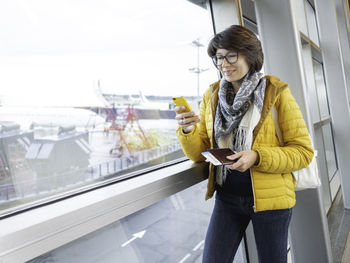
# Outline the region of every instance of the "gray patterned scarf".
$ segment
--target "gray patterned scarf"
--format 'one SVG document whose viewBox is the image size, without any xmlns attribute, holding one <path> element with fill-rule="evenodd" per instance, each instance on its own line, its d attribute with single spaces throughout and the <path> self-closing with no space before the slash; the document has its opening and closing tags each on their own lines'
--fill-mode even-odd
<svg viewBox="0 0 350 263">
<path fill-rule="evenodd" d="M 263 106 L 266 84 L 266 80 L 261 72 L 248 72 L 244 78 L 236 95 L 234 94 L 234 90 L 232 84 L 223 78 L 220 82 L 220 87 L 218 95 L 218 101 L 214 125 L 215 140 L 218 146 L 223 145 L 222 141 L 223 139 L 230 140 L 225 147 L 228 147 L 237 152 L 245 150 L 244 145 L 250 145 L 246 143 L 247 138 L 252 138 L 253 135 L 247 136 L 247 131 L 251 132 L 254 127 L 247 129 L 240 126 L 240 122 L 252 104 L 257 108 L 259 114 L 261 114 Z M 224 181 L 226 176 L 226 169 L 220 169 L 219 175 L 223 174 L 219 181 L 220 182 Z"/>
</svg>

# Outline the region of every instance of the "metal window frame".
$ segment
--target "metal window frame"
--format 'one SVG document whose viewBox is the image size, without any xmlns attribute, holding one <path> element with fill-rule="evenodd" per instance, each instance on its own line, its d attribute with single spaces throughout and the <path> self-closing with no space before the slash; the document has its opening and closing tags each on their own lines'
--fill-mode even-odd
<svg viewBox="0 0 350 263">
<path fill-rule="evenodd" d="M 118 220 L 144 208 L 206 179 L 208 175 L 208 163 L 195 163 L 188 161 L 161 169 L 111 185 L 82 194 L 10 217 L 0 220 L 0 262 L 23 262 L 34 258 Z"/>
<path fill-rule="evenodd" d="M 8 209 L 6 209 L 0 213 L 0 220 L 25 212 L 47 205 L 48 205 L 68 199 L 78 195 L 86 193 L 113 184 L 136 177 L 141 176 L 144 174 L 164 168 L 179 163 L 189 159 L 184 156 L 181 158 L 175 159 L 166 163 L 162 163 L 145 168 L 134 171 L 126 172 L 119 174 L 110 174 L 106 179 L 92 183 L 79 187 L 59 193 L 51 195 L 47 197 L 40 198 L 37 200 L 25 203 L 21 205 L 20 204 Z"/>
</svg>

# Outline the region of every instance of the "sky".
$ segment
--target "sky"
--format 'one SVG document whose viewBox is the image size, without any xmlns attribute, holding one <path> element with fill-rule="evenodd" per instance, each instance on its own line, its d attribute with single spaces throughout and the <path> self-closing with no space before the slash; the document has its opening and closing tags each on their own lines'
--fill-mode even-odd
<svg viewBox="0 0 350 263">
<path fill-rule="evenodd" d="M 200 95 L 206 90 L 209 84 L 217 80 L 217 73 L 206 53 L 206 47 L 213 34 L 208 11 L 185 0 L 137 0 L 129 1 L 107 0 L 1 0 L 0 5 L 0 104 L 5 105 L 28 106 L 92 106 L 102 104 L 96 95 L 98 79 L 102 92 L 120 94 L 138 94 L 140 90 L 144 95 L 185 96 L 197 96 L 197 76 L 188 69 L 197 66 L 197 48 L 190 44 L 197 38 L 206 46 L 200 49 L 200 68 L 208 70 L 200 74 Z"/>
</svg>

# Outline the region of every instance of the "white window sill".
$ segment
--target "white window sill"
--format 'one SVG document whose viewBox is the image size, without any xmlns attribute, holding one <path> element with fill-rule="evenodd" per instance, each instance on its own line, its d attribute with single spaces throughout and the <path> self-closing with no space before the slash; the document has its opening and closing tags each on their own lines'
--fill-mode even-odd
<svg viewBox="0 0 350 263">
<path fill-rule="evenodd" d="M 155 171 L 89 192 L 13 216 L 0 221 L 0 262 L 23 262 L 29 260 L 45 253 L 131 214 L 195 184 L 206 179 L 208 174 L 207 163 L 194 163 L 189 160 L 181 163 Z"/>
</svg>

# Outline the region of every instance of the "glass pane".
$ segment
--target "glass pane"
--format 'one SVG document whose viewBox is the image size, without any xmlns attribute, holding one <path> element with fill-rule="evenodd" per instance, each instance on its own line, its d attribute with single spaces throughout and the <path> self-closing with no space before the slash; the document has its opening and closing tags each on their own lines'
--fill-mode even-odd
<svg viewBox="0 0 350 263">
<path fill-rule="evenodd" d="M 323 200 L 325 211 L 330 207 L 331 203 L 330 181 L 329 178 L 327 164 L 326 151 L 324 146 L 324 142 L 322 128 L 323 127 L 316 129 L 314 129 L 315 135 L 315 148 L 317 151 L 317 162 L 319 170 L 319 173 L 321 181 L 321 185 Z"/>
<path fill-rule="evenodd" d="M 298 27 L 299 31 L 301 31 L 304 35 L 308 36 L 308 32 L 306 19 L 304 3 L 304 0 L 296 0 L 296 4 L 297 20 Z"/>
<path fill-rule="evenodd" d="M 30 261 L 30 263 L 43 262 L 63 263 L 86 262 L 96 262 L 100 263 L 115 262 L 151 263 L 175 262 L 198 263 L 202 262 L 202 256 L 206 231 L 209 223 L 210 217 L 214 204 L 214 200 L 206 201 L 202 198 L 205 194 L 207 181 L 204 181 L 170 197 L 85 236 Z M 234 263 L 245 263 L 245 258 L 244 243 L 242 242 L 240 247 L 237 252 Z"/>
<path fill-rule="evenodd" d="M 0 109 L 0 211 L 21 204 L 124 174 L 167 162 L 184 156 L 176 137 L 175 130 L 177 126 L 171 96 L 186 96 L 194 111 L 198 110 L 199 97 L 209 84 L 217 80 L 217 73 L 206 53 L 205 47 L 212 33 L 212 27 L 207 10 L 184 0 L 120 1 L 98 0 L 87 1 L 51 0 L 13 1 L 5 0 L 0 2 L 0 68 L 1 72 Z"/>
<path fill-rule="evenodd" d="M 331 180 L 337 170 L 337 166 L 335 154 L 335 150 L 333 141 L 333 137 L 331 128 L 331 124 L 330 123 L 328 124 L 323 126 L 322 128 L 324 143 L 326 156 L 328 171 L 329 180 Z"/>
<path fill-rule="evenodd" d="M 313 60 L 313 63 L 315 78 L 317 93 L 318 102 L 321 118 L 321 119 L 329 116 L 330 115 L 327 96 L 326 87 L 324 76 L 323 68 L 322 64 L 315 60 Z"/>
<path fill-rule="evenodd" d="M 310 103 L 309 108 L 311 115 L 312 121 L 313 123 L 321 121 L 320 117 L 320 113 L 318 103 L 317 94 L 315 84 L 315 79 L 313 66 L 312 61 L 313 61 L 312 57 L 311 48 L 309 44 L 307 44 L 302 46 L 302 54 L 303 62 L 305 69 L 305 74 L 307 83 L 306 88 L 307 88 L 308 102 Z"/>
<path fill-rule="evenodd" d="M 318 31 L 317 27 L 315 10 L 313 8 L 307 0 L 305 0 L 305 4 L 307 19 L 309 35 L 309 37 L 318 47 L 319 45 Z"/>
</svg>

